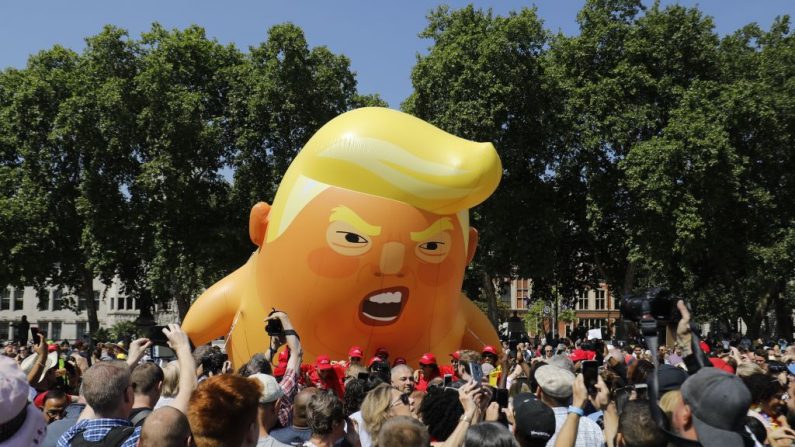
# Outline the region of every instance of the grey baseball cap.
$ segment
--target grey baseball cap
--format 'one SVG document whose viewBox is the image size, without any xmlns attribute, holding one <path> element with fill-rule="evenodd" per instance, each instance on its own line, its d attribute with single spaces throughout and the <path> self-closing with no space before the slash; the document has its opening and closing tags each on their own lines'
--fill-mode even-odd
<svg viewBox="0 0 795 447">
<path fill-rule="evenodd" d="M 694 425 L 700 443 L 705 447 L 729 447 L 746 445 L 751 440 L 745 427 L 746 416 L 751 403 L 751 394 L 740 378 L 714 367 L 704 367 L 685 381 L 681 389 L 682 396 L 686 404 L 690 406 Z"/>
</svg>

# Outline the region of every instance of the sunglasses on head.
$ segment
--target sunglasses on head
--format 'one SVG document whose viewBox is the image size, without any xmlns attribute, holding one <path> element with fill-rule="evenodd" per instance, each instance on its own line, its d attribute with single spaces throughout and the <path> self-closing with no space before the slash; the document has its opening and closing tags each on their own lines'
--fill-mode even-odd
<svg viewBox="0 0 795 447">
<path fill-rule="evenodd" d="M 410 393 L 402 393 L 396 401 L 392 402 L 391 406 L 393 407 L 396 406 L 401 403 L 408 406 L 409 404 L 409 399 Z"/>
</svg>

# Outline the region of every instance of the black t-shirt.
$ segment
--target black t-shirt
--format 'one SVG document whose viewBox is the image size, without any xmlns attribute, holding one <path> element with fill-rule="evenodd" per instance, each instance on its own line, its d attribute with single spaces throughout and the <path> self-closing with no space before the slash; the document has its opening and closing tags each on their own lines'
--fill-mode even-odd
<svg viewBox="0 0 795 447">
<path fill-rule="evenodd" d="M 144 422 L 146 417 L 152 412 L 152 408 L 143 407 L 139 408 L 133 408 L 128 419 L 130 421 L 137 427 L 142 426 Z M 146 413 L 142 414 L 136 421 L 136 416 L 144 412 Z"/>
</svg>

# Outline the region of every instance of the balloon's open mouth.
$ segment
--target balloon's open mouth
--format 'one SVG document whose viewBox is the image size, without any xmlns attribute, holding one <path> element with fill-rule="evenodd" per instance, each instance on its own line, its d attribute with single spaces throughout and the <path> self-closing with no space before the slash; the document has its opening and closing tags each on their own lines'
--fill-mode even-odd
<svg viewBox="0 0 795 447">
<path fill-rule="evenodd" d="M 397 321 L 408 298 L 408 289 L 405 287 L 396 287 L 376 291 L 366 296 L 360 306 L 360 319 L 366 324 L 374 326 L 379 326 L 388 325 Z"/>
</svg>

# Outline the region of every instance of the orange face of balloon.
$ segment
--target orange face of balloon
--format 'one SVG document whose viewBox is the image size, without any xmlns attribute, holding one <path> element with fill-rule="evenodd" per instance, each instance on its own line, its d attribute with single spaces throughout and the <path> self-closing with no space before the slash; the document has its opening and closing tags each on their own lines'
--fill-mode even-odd
<svg viewBox="0 0 795 447">
<path fill-rule="evenodd" d="M 312 357 L 320 353 L 345 353 L 351 345 L 358 344 L 370 351 L 381 345 L 392 349 L 395 355 L 409 356 L 426 351 L 431 343 L 429 326 L 433 323 L 435 333 L 444 333 L 459 310 L 462 278 L 469 257 L 460 223 L 456 215 L 438 215 L 421 210 L 404 203 L 330 186 L 308 203 L 280 236 L 262 247 L 257 262 L 257 287 L 264 304 L 287 312 L 301 333 L 305 351 Z"/>
</svg>

